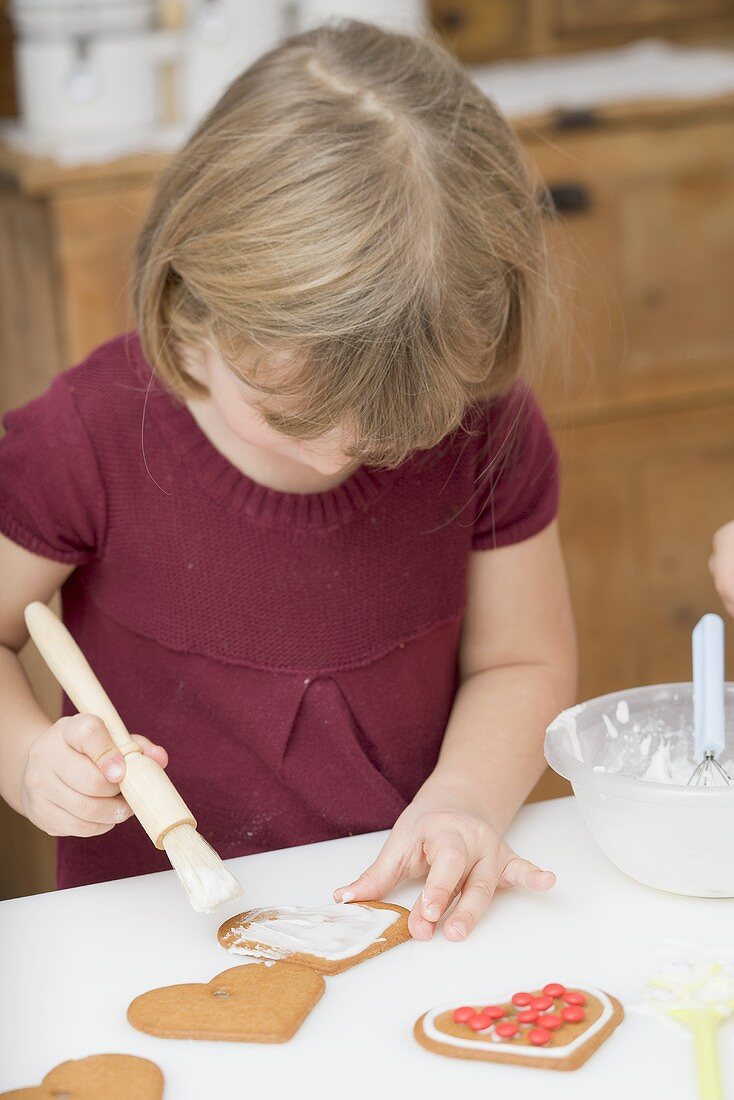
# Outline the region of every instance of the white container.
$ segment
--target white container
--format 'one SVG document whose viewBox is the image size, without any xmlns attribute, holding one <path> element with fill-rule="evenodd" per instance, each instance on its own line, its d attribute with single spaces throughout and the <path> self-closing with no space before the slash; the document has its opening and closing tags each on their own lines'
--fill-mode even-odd
<svg viewBox="0 0 734 1100">
<path fill-rule="evenodd" d="M 602 850 L 618 868 L 636 880 L 664 891 L 700 897 L 734 897 L 734 786 L 700 787 L 648 780 L 614 770 L 619 767 L 640 773 L 642 769 L 631 765 L 643 759 L 646 737 L 662 748 L 683 746 L 682 733 L 689 737 L 692 749 L 692 684 L 682 683 L 636 688 L 597 698 L 562 713 L 547 729 L 544 755 L 552 768 L 571 783 L 586 822 Z M 732 769 L 734 719 L 734 684 L 726 685 L 726 724 L 729 737 L 723 759 Z"/>
<path fill-rule="evenodd" d="M 302 25 L 308 27 L 333 19 L 353 19 L 378 25 L 384 29 L 417 34 L 424 32 L 428 27 L 429 17 L 427 0 L 340 0 L 300 0 L 299 11 Z"/>
<path fill-rule="evenodd" d="M 87 134 L 111 135 L 117 133 L 124 135 L 144 134 L 159 125 L 161 115 L 160 66 L 178 57 L 179 39 L 177 34 L 163 30 L 89 38 L 82 48 L 75 38 L 21 39 L 15 49 L 21 122 L 25 131 L 40 138 L 59 139 Z"/>
<path fill-rule="evenodd" d="M 274 47 L 288 30 L 288 0 L 186 0 L 187 26 L 182 38 L 181 73 L 182 117 L 189 126 L 195 125 L 218 99 L 230 83 L 264 53 Z"/>
<path fill-rule="evenodd" d="M 66 37 L 73 35 L 111 34 L 151 29 L 155 23 L 156 0 L 11 0 L 10 11 L 17 33 L 21 38 L 34 39 Z"/>
<path fill-rule="evenodd" d="M 178 34 L 155 29 L 155 0 L 12 0 L 10 11 L 18 35 L 15 50 L 21 130 L 26 138 L 48 148 L 63 148 L 65 141 L 98 137 L 108 144 L 125 144 L 148 134 L 162 123 L 161 66 L 177 59 L 180 42 Z"/>
</svg>

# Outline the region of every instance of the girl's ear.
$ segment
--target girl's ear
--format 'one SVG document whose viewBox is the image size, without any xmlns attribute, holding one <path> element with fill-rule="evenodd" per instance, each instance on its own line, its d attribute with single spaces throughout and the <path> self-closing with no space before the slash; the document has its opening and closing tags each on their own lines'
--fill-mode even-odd
<svg viewBox="0 0 734 1100">
<path fill-rule="evenodd" d="M 189 377 L 203 385 L 207 384 L 206 350 L 202 347 L 195 347 L 186 345 L 181 347 L 180 353 L 184 368 Z"/>
</svg>

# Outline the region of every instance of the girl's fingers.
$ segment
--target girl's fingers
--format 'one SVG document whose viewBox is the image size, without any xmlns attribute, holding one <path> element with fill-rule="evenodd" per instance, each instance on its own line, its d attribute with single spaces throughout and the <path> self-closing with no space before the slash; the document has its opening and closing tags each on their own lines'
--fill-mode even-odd
<svg viewBox="0 0 734 1100">
<path fill-rule="evenodd" d="M 161 767 L 165 768 L 169 760 L 168 753 L 164 747 L 153 742 L 143 735 L 133 734 L 132 739 L 136 741 L 141 747 L 143 754 L 155 760 Z"/>
<path fill-rule="evenodd" d="M 408 928 L 412 937 L 418 940 L 429 940 L 433 937 L 436 927 L 436 923 L 428 920 L 422 915 L 423 892 L 417 897 L 409 915 L 408 924 Z M 459 889 L 453 891 L 446 909 L 450 908 L 450 906 L 459 892 Z"/>
<path fill-rule="evenodd" d="M 388 840 L 375 861 L 352 883 L 334 891 L 334 901 L 341 902 L 372 900 L 379 900 L 385 897 L 398 883 L 402 879 L 403 861 L 397 846 L 393 847 Z"/>
<path fill-rule="evenodd" d="M 440 918 L 449 906 L 457 888 L 465 877 L 467 868 L 467 852 L 465 844 L 458 831 L 448 831 L 438 835 L 425 845 L 426 853 L 430 868 L 420 899 L 420 911 L 423 918 L 434 925 Z"/>
<path fill-rule="evenodd" d="M 70 747 L 88 757 L 103 774 L 110 783 L 118 784 L 124 776 L 125 768 L 123 756 L 115 745 L 104 723 L 96 716 L 84 714 L 60 720 L 63 738 Z"/>
<path fill-rule="evenodd" d="M 513 855 L 497 879 L 495 858 L 487 857 L 478 861 L 466 878 L 458 903 L 444 924 L 444 934 L 449 940 L 460 941 L 467 937 L 487 910 L 497 888 L 521 887 L 541 891 L 549 889 L 555 884 L 556 878 L 552 872 L 543 870 L 528 861 Z"/>
<path fill-rule="evenodd" d="M 115 826 L 111 824 L 105 825 L 82 820 L 69 813 L 61 807 L 54 805 L 49 805 L 43 820 L 37 824 L 51 836 L 65 836 L 88 837 L 103 835 L 111 830 Z"/>
<path fill-rule="evenodd" d="M 422 893 L 416 899 L 410 912 L 408 920 L 408 929 L 413 939 L 427 941 L 431 939 L 434 933 L 435 927 L 435 923 L 428 920 L 422 915 Z"/>
<path fill-rule="evenodd" d="M 56 773 L 60 780 L 81 795 L 96 797 L 113 797 L 119 793 L 119 785 L 110 783 L 90 759 L 67 745 L 61 758 L 55 768 Z"/>
<path fill-rule="evenodd" d="M 129 818 L 132 814 L 130 807 L 120 793 L 113 797 L 94 797 L 81 794 L 67 785 L 63 780 L 59 780 L 58 785 L 49 795 L 49 799 L 54 806 L 78 820 L 87 824 L 111 827 Z"/>
<path fill-rule="evenodd" d="M 466 938 L 489 907 L 497 885 L 496 871 L 494 861 L 490 858 L 485 858 L 477 862 L 466 879 L 457 905 L 444 924 L 444 934 L 448 940 L 459 941 Z"/>
<path fill-rule="evenodd" d="M 555 883 L 556 877 L 553 872 L 542 870 L 535 865 L 514 855 L 506 865 L 500 876 L 498 884 L 501 888 L 519 887 L 541 891 L 549 890 Z"/>
</svg>

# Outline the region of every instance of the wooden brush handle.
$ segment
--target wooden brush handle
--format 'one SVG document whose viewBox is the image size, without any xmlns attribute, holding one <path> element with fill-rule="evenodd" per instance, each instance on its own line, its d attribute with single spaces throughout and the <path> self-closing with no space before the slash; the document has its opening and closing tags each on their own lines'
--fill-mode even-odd
<svg viewBox="0 0 734 1100">
<path fill-rule="evenodd" d="M 139 750 L 137 743 L 133 741 L 120 717 L 76 642 L 64 625 L 48 607 L 38 601 L 26 606 L 25 619 L 30 635 L 49 669 L 80 713 L 88 713 L 99 717 L 104 723 L 117 747 L 125 754 Z"/>
<path fill-rule="evenodd" d="M 48 667 L 78 711 L 95 715 L 103 721 L 116 745 L 125 757 L 126 774 L 120 785 L 124 797 L 156 846 L 162 848 L 162 840 L 169 830 L 181 824 L 196 825 L 196 821 L 163 769 L 152 759 L 143 755 L 138 744 L 132 739 L 119 715 L 74 639 L 56 615 L 41 602 L 33 602 L 25 608 L 25 620 L 31 637 Z"/>
</svg>

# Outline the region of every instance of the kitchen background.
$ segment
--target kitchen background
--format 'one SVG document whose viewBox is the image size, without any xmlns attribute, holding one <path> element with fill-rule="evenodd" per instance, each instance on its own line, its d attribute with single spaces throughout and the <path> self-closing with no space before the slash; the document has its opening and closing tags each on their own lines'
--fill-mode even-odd
<svg viewBox="0 0 734 1100">
<path fill-rule="evenodd" d="M 564 479 L 561 524 L 581 640 L 581 699 L 640 684 L 690 679 L 690 632 L 700 615 L 719 606 L 706 568 L 712 532 L 734 515 L 734 0 L 295 0 L 19 0 L 0 4 L 0 412 L 40 393 L 53 375 L 132 323 L 127 291 L 134 237 L 166 158 L 233 76 L 283 34 L 332 15 L 347 15 L 405 29 L 433 26 L 510 117 L 536 170 L 558 274 L 561 323 L 546 372 L 535 381 L 563 451 Z M 0 802 L 0 899 L 52 888 L 53 843 Z M 57 693 L 28 650 L 23 659 L 51 714 L 58 705 Z M 533 797 L 566 794 L 563 780 L 547 774 Z"/>
</svg>

